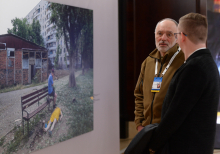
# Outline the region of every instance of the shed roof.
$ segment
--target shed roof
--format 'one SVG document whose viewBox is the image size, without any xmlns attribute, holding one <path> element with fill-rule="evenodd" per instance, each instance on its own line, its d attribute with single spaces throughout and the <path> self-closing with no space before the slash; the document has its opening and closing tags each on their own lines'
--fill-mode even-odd
<svg viewBox="0 0 220 154">
<path fill-rule="evenodd" d="M 43 50 L 47 51 L 47 49 L 32 42 L 18 36 L 13 34 L 3 34 L 5 35 L 0 35 L 0 43 L 6 43 L 6 48 L 15 48 L 15 50 L 22 49 L 37 50 Z"/>
</svg>

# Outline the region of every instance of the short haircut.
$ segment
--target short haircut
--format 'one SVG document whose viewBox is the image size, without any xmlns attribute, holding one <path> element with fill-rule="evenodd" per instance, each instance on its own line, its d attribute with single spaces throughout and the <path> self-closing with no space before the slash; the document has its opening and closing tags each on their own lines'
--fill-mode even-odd
<svg viewBox="0 0 220 154">
<path fill-rule="evenodd" d="M 156 31 L 156 29 L 159 23 L 163 22 L 161 21 L 169 20 L 175 23 L 176 27 L 178 27 L 178 23 L 173 19 L 169 18 L 165 18 L 161 20 L 157 23 L 157 24 L 155 28 L 155 33 Z"/>
<path fill-rule="evenodd" d="M 179 19 L 179 26 L 182 32 L 186 34 L 189 40 L 193 42 L 195 44 L 202 43 L 206 43 L 208 30 L 208 25 L 207 20 L 205 16 L 197 13 L 190 13 L 184 16 Z"/>
</svg>

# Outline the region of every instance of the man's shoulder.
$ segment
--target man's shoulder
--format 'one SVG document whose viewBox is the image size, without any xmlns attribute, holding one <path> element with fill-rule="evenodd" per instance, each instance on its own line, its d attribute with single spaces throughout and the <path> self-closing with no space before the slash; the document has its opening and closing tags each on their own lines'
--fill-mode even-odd
<svg viewBox="0 0 220 154">
<path fill-rule="evenodd" d="M 50 79 L 52 79 L 52 75 L 50 73 L 49 78 Z"/>
<path fill-rule="evenodd" d="M 149 57 L 148 55 L 142 63 L 143 64 L 147 64 L 148 62 L 155 61 L 156 58 L 154 58 L 149 55 Z"/>
</svg>

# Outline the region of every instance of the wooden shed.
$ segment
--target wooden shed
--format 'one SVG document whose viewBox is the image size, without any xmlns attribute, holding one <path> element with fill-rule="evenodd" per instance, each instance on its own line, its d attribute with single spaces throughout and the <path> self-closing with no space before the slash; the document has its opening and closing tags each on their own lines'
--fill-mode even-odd
<svg viewBox="0 0 220 154">
<path fill-rule="evenodd" d="M 16 84 L 31 84 L 34 79 L 40 81 L 44 81 L 47 79 L 48 73 L 48 53 L 47 49 L 32 42 L 26 40 L 18 36 L 11 34 L 7 34 L 3 35 L 0 35 L 0 84 L 3 86 L 8 86 Z"/>
</svg>

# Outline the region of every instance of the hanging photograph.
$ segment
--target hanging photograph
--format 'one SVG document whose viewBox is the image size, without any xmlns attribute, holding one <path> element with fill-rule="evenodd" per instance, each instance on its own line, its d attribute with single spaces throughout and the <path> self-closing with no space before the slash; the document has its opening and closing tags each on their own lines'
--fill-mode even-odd
<svg viewBox="0 0 220 154">
<path fill-rule="evenodd" d="M 84 134 L 93 130 L 93 11 L 88 9 L 40 0 L 34 0 L 38 2 L 34 6 L 26 7 L 27 13 L 22 17 L 18 17 L 16 13 L 12 11 L 10 14 L 14 14 L 13 18 L 8 18 L 12 24 L 6 27 L 5 31 L 0 31 L 0 129 L 0 153 L 6 153 L 27 154 L 67 140 L 80 135 Z M 23 6 L 27 5 L 24 0 L 19 0 L 19 3 L 24 3 Z M 13 0 L 15 4 L 17 0 Z"/>
</svg>

